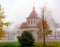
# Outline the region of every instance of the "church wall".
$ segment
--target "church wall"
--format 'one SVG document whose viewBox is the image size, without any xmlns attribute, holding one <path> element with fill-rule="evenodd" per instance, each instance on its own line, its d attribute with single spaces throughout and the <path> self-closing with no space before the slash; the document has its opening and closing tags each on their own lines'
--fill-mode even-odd
<svg viewBox="0 0 60 47">
<path fill-rule="evenodd" d="M 37 38 L 37 31 L 40 29 L 36 28 L 28 28 L 26 29 L 21 29 L 20 31 L 21 33 L 20 34 L 24 33 L 22 32 L 26 30 L 27 30 L 32 33 L 32 34 L 35 39 L 36 42 Z"/>
<path fill-rule="evenodd" d="M 35 39 L 36 42 L 38 38 L 37 39 L 38 35 L 37 37 L 37 31 L 33 31 L 32 34 Z"/>
</svg>

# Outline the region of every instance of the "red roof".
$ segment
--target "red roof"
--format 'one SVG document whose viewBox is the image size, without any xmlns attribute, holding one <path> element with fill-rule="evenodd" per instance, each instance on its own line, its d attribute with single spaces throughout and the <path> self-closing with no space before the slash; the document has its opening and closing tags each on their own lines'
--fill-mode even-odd
<svg viewBox="0 0 60 47">
<path fill-rule="evenodd" d="M 34 7 L 31 13 L 27 18 L 30 19 L 34 18 L 38 18 L 37 14 L 35 10 L 35 9 Z"/>
<path fill-rule="evenodd" d="M 22 23 L 23 24 L 19 27 L 22 29 L 27 28 L 39 28 L 40 24 L 40 22 L 37 23 L 37 26 L 28 26 L 27 22 L 26 22 Z M 33 10 L 29 16 L 28 19 L 36 18 L 40 18 L 36 15 L 38 14 L 35 12 L 35 7 L 33 7 Z"/>
<path fill-rule="evenodd" d="M 21 28 L 26 28 L 27 26 L 27 22 L 23 22 L 20 27 Z"/>
<path fill-rule="evenodd" d="M 37 26 L 28 26 L 27 22 L 21 23 L 23 24 L 19 27 L 22 29 L 27 28 L 39 28 L 41 24 L 41 21 L 37 23 Z"/>
</svg>

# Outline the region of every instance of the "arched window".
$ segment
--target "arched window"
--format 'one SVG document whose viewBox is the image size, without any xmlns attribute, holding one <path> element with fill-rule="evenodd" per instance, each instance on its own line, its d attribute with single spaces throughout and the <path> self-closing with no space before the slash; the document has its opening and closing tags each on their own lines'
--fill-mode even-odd
<svg viewBox="0 0 60 47">
<path fill-rule="evenodd" d="M 35 21 L 34 19 L 34 23 L 35 25 Z"/>
</svg>

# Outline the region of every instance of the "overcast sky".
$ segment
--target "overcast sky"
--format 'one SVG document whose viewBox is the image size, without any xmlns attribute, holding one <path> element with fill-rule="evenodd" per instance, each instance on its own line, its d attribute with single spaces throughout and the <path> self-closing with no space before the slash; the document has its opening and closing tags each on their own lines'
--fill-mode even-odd
<svg viewBox="0 0 60 47">
<path fill-rule="evenodd" d="M 8 21 L 16 23 L 17 24 L 18 23 L 22 24 L 21 23 L 26 20 L 25 19 L 28 15 L 29 17 L 30 11 L 31 13 L 33 6 L 33 2 L 35 4 L 36 10 L 39 15 L 40 9 L 40 7 L 42 7 L 44 3 L 43 3 L 45 0 L 0 0 L 0 3 L 4 9 L 6 17 L 5 21 Z M 52 12 L 52 16 L 56 22 L 60 23 L 60 0 L 46 0 L 47 3 L 47 5 L 50 9 L 51 7 Z"/>
</svg>

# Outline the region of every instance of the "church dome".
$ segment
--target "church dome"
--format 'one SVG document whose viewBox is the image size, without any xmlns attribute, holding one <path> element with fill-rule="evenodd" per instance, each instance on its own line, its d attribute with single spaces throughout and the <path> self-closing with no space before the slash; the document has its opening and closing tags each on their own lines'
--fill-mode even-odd
<svg viewBox="0 0 60 47">
<path fill-rule="evenodd" d="M 33 7 L 33 9 L 29 16 L 27 18 L 29 19 L 38 18 L 37 14 L 35 10 L 35 7 Z"/>
</svg>

